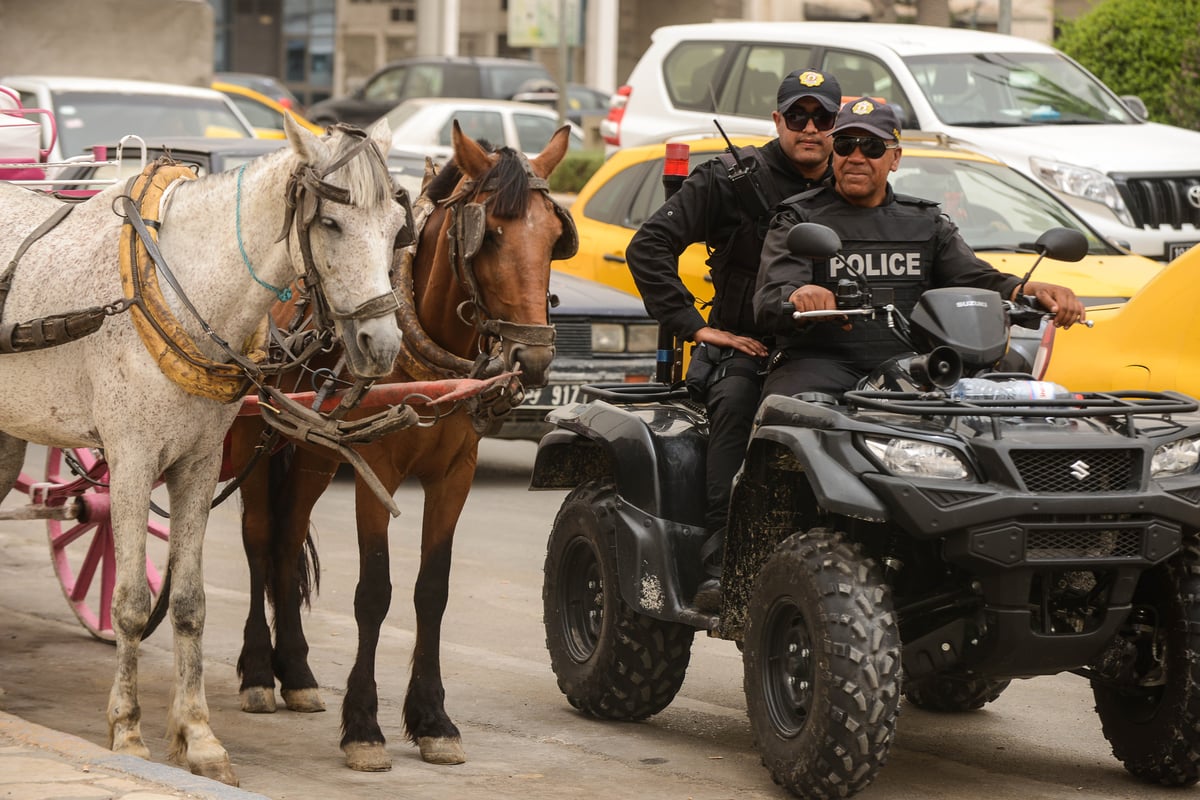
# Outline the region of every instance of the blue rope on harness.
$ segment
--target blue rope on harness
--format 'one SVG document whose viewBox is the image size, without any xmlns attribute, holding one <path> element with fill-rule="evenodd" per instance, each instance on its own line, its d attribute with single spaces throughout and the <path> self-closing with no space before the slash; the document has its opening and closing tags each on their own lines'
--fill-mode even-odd
<svg viewBox="0 0 1200 800">
<path fill-rule="evenodd" d="M 237 187 L 235 209 L 237 243 L 244 263 L 253 279 L 260 285 L 274 293 L 280 302 L 288 302 L 292 297 L 292 291 L 290 287 L 276 287 L 260 279 L 252 266 L 245 250 L 242 238 L 240 208 L 243 175 L 248 162 L 239 169 L 237 177 Z"/>
</svg>

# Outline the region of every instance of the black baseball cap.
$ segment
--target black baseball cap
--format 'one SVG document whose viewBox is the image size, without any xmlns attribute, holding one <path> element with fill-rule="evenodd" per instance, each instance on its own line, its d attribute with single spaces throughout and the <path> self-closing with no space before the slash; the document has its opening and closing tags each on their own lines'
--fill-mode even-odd
<svg viewBox="0 0 1200 800">
<path fill-rule="evenodd" d="M 839 83 L 833 76 L 814 69 L 801 69 L 790 72 L 782 81 L 777 92 L 778 111 L 783 114 L 798 100 L 809 97 L 816 99 L 826 111 L 836 112 L 841 105 L 842 95 Z"/>
<path fill-rule="evenodd" d="M 848 102 L 839 111 L 830 135 L 835 135 L 844 130 L 853 129 L 861 129 L 886 139 L 900 140 L 901 124 L 895 109 L 892 105 L 867 97 L 861 97 L 856 100 Z"/>
</svg>

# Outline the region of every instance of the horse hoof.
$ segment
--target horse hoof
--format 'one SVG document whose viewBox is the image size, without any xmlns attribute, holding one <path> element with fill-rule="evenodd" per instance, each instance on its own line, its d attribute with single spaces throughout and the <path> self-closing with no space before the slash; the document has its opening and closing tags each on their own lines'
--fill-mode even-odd
<svg viewBox="0 0 1200 800">
<path fill-rule="evenodd" d="M 312 713 L 325 711 L 326 707 L 316 688 L 305 688 L 307 689 L 286 690 L 282 691 L 283 698 L 288 709 L 295 712 Z"/>
<path fill-rule="evenodd" d="M 417 742 L 422 759 L 427 763 L 443 765 L 453 765 L 465 763 L 466 757 L 459 738 L 441 737 L 418 737 Z"/>
<path fill-rule="evenodd" d="M 147 760 L 151 759 L 150 751 L 140 738 L 128 740 L 119 746 L 115 745 L 112 748 L 113 752 L 123 755 L 131 756 Z"/>
<path fill-rule="evenodd" d="M 392 770 L 392 763 L 391 759 L 382 743 L 351 742 L 342 747 L 345 757 L 346 765 L 353 770 L 368 772 L 380 772 Z"/>
<path fill-rule="evenodd" d="M 240 698 L 241 710 L 246 713 L 256 713 L 263 714 L 276 712 L 276 700 L 273 687 L 269 688 L 261 687 L 251 687 L 240 692 Z"/>
<path fill-rule="evenodd" d="M 194 763 L 190 765 L 190 770 L 193 774 L 212 779 L 235 787 L 239 786 L 239 782 L 232 768 L 230 760 L 227 756 L 219 760 L 200 763 Z"/>
</svg>

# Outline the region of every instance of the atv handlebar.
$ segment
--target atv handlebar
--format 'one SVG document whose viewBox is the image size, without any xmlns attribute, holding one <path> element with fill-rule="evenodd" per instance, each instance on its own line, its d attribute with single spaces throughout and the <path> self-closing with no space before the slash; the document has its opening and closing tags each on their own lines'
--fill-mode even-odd
<svg viewBox="0 0 1200 800">
<path fill-rule="evenodd" d="M 1016 301 L 1004 301 L 1005 309 L 1011 324 L 1033 330 L 1040 328 L 1042 321 L 1052 319 L 1056 314 L 1045 309 L 1033 295 L 1019 295 Z M 1083 320 L 1079 324 L 1089 328 L 1094 327 L 1094 320 Z"/>
</svg>

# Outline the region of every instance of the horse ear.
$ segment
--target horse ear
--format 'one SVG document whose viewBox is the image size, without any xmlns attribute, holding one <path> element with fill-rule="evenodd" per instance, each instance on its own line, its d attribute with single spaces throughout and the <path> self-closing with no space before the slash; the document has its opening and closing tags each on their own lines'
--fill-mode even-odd
<svg viewBox="0 0 1200 800">
<path fill-rule="evenodd" d="M 389 122 L 386 118 L 382 118 L 370 129 L 370 136 L 385 158 L 393 146 L 392 135 Z"/>
<path fill-rule="evenodd" d="M 452 137 L 455 162 L 461 171 L 470 177 L 476 178 L 485 173 L 492 165 L 491 159 L 486 151 L 475 141 L 463 133 L 457 119 L 453 120 Z"/>
<path fill-rule="evenodd" d="M 564 125 L 557 130 L 541 153 L 530 161 L 531 167 L 536 175 L 542 178 L 547 178 L 564 157 L 568 149 L 570 126 Z"/>
<path fill-rule="evenodd" d="M 303 162 L 310 164 L 316 163 L 320 155 L 324 152 L 322 143 L 316 135 L 293 120 L 291 115 L 284 114 L 284 128 L 286 137 L 291 143 L 294 150 L 300 155 Z"/>
</svg>

